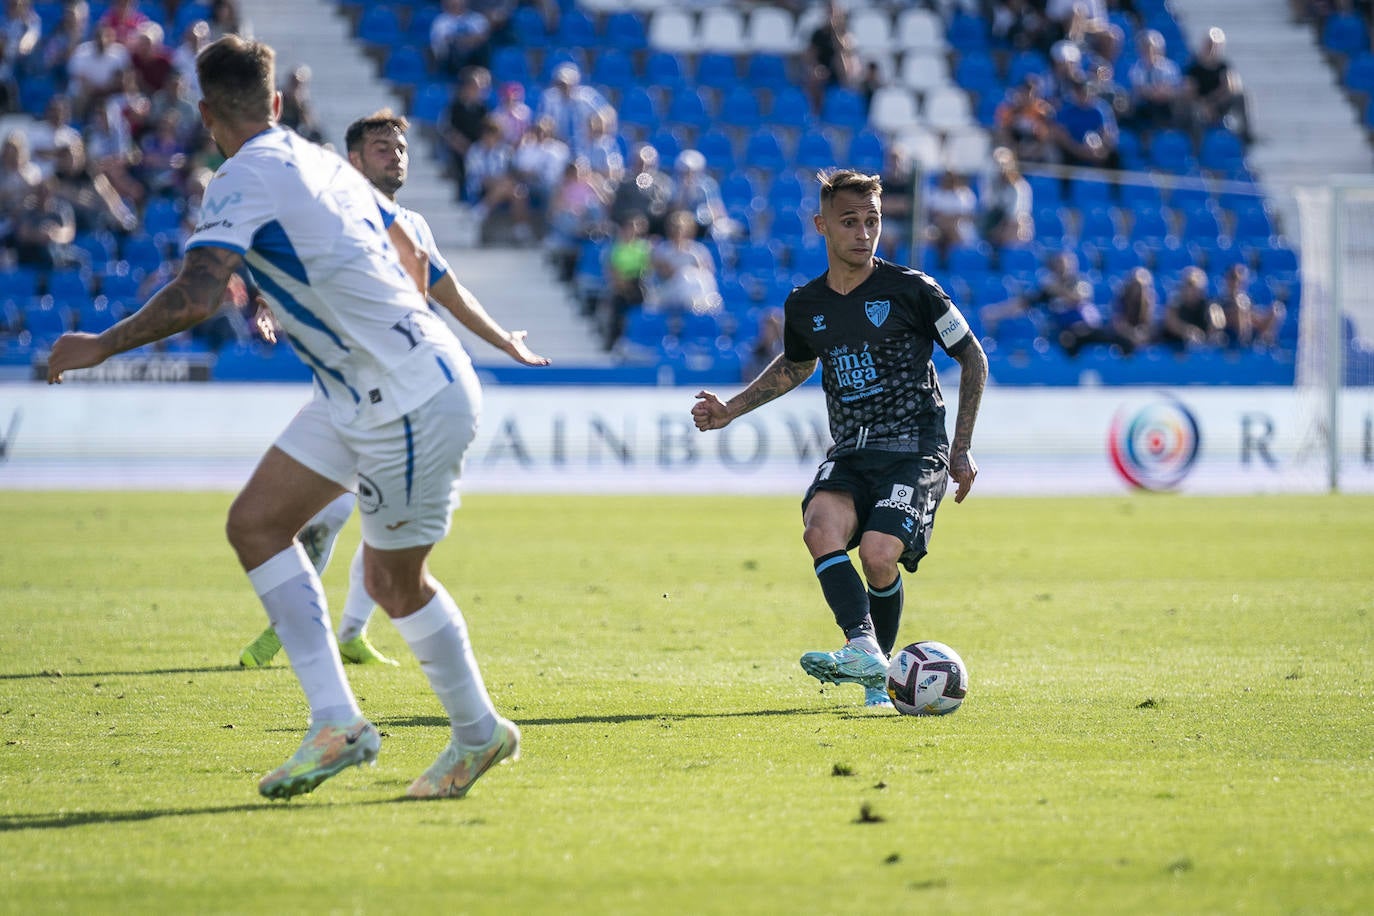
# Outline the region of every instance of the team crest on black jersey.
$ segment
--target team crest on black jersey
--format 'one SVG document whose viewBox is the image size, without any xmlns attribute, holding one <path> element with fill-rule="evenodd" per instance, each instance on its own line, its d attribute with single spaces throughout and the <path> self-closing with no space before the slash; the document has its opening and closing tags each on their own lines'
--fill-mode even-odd
<svg viewBox="0 0 1374 916">
<path fill-rule="evenodd" d="M 875 327 L 881 327 L 888 317 L 891 311 L 891 300 L 884 300 L 866 301 L 864 304 L 866 315 Z"/>
</svg>

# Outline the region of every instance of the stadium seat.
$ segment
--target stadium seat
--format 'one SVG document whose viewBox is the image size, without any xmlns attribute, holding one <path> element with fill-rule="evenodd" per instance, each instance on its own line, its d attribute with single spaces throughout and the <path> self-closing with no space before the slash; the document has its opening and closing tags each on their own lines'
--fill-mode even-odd
<svg viewBox="0 0 1374 916">
<path fill-rule="evenodd" d="M 1265 275 L 1280 273 L 1296 273 L 1299 269 L 1299 261 L 1296 252 L 1285 245 L 1275 244 L 1260 249 L 1258 257 L 1258 266 L 1261 273 Z"/>
<path fill-rule="evenodd" d="M 1070 185 L 1069 196 L 1069 202 L 1076 208 L 1080 210 L 1110 206 L 1113 202 L 1113 186 L 1106 182 L 1087 178 L 1073 179 Z"/>
<path fill-rule="evenodd" d="M 39 272 L 32 268 L 19 266 L 5 268 L 0 268 L 0 297 L 7 299 L 22 299 L 36 296 L 38 292 Z"/>
<path fill-rule="evenodd" d="M 685 72 L 682 60 L 676 53 L 659 50 L 650 52 L 644 61 L 644 78 L 646 83 L 656 87 L 661 91 L 674 93 L 686 86 Z"/>
<path fill-rule="evenodd" d="M 1233 132 L 1225 128 L 1212 128 L 1204 134 L 1199 148 L 1198 161 L 1200 167 L 1224 177 L 1231 177 L 1239 173 L 1244 166 L 1245 150 L 1242 140 Z"/>
<path fill-rule="evenodd" d="M 1337 11 L 1328 16 L 1321 26 L 1321 43 L 1324 48 L 1335 54 L 1347 57 L 1369 50 L 1368 24 L 1359 14 L 1351 11 Z"/>
<path fill-rule="evenodd" d="M 699 55 L 696 62 L 694 75 L 696 86 L 709 88 L 721 93 L 740 87 L 737 61 L 731 54 L 715 51 L 708 51 Z"/>
<path fill-rule="evenodd" d="M 443 82 L 429 82 L 419 86 L 411 103 L 410 118 L 417 123 L 430 128 L 435 128 L 444 116 L 451 102 L 452 94 L 448 84 Z"/>
<path fill-rule="evenodd" d="M 667 123 L 662 123 L 653 132 L 649 134 L 646 140 L 658 153 L 660 162 L 668 167 L 688 145 L 684 130 L 680 127 Z"/>
<path fill-rule="evenodd" d="M 688 10 L 671 7 L 663 7 L 654 11 L 647 33 L 649 46 L 657 50 L 683 54 L 694 53 L 701 49 L 697 37 L 697 24 L 694 14 Z"/>
<path fill-rule="evenodd" d="M 645 87 L 631 84 L 625 91 L 618 107 L 619 120 L 624 124 L 645 131 L 653 129 L 660 123 L 661 117 L 656 99 Z"/>
<path fill-rule="evenodd" d="M 522 48 L 542 48 L 548 44 L 550 37 L 544 16 L 533 6 L 520 5 L 512 12 L 509 26 L 515 45 Z M 410 29 L 411 43 L 419 45 L 428 45 L 429 41 L 428 29 L 422 38 Z M 417 9 L 413 16 L 421 15 Z M 433 16 L 428 19 L 432 26 Z"/>
<path fill-rule="evenodd" d="M 765 90 L 775 95 L 784 88 L 792 85 L 788 77 L 786 57 L 776 54 L 759 53 L 749 57 L 746 64 L 745 81 L 752 88 Z"/>
<path fill-rule="evenodd" d="M 991 269 L 990 251 L 986 243 L 956 245 L 947 252 L 947 262 L 949 271 L 956 275 L 971 275 L 985 273 Z"/>
<path fill-rule="evenodd" d="M 1221 227 L 1215 211 L 1209 206 L 1187 208 L 1182 213 L 1182 234 L 1185 241 L 1202 240 L 1216 240 L 1222 236 Z"/>
<path fill-rule="evenodd" d="M 695 132 L 703 131 L 709 127 L 713 119 L 710 110 L 710 101 L 701 89 L 686 89 L 672 93 L 664 119 L 672 124 L 687 128 Z"/>
<path fill-rule="evenodd" d="M 717 118 L 720 124 L 743 131 L 756 129 L 761 120 L 761 106 L 756 92 L 747 85 L 737 84 L 722 97 Z"/>
<path fill-rule="evenodd" d="M 610 48 L 625 52 L 640 52 L 648 48 L 647 31 L 642 18 L 634 10 L 618 10 L 608 14 L 604 23 L 603 43 Z"/>
<path fill-rule="evenodd" d="M 1000 98 L 1003 93 L 1001 81 L 997 73 L 996 64 L 989 53 L 981 51 L 975 51 L 964 55 L 955 66 L 953 74 L 954 80 L 963 90 L 981 96 L 987 93 L 994 93 Z"/>
<path fill-rule="evenodd" d="M 806 190 L 795 172 L 788 170 L 777 173 L 767 191 L 767 199 L 769 207 L 775 212 L 784 209 L 795 209 L 800 207 L 806 195 Z"/>
<path fill-rule="evenodd" d="M 722 199 L 728 208 L 739 207 L 751 208 L 755 206 L 756 200 L 761 202 L 762 198 L 754 180 L 747 172 L 737 169 L 726 174 L 720 181 L 720 186 Z"/>
<path fill-rule="evenodd" d="M 915 52 L 944 55 L 946 44 L 943 25 L 937 13 L 930 9 L 915 7 L 908 7 L 898 13 L 895 24 L 895 45 L 909 54 Z"/>
<path fill-rule="evenodd" d="M 787 86 L 775 94 L 764 120 L 765 125 L 776 128 L 797 131 L 815 120 L 809 101 L 803 91 L 798 86 Z"/>
<path fill-rule="evenodd" d="M 1231 211 L 1233 222 L 1232 236 L 1239 244 L 1266 245 L 1269 239 L 1274 233 L 1274 227 L 1267 207 L 1262 198 L 1249 198 L 1242 202 L 1234 203 Z"/>
<path fill-rule="evenodd" d="M 405 37 L 396 12 L 388 5 L 372 5 L 365 8 L 358 22 L 356 34 L 363 45 L 376 49 L 394 49 L 404 45 Z"/>
<path fill-rule="evenodd" d="M 782 7 L 757 6 L 750 13 L 744 36 L 744 42 L 748 49 L 756 55 L 769 55 L 781 57 L 795 53 L 798 49 L 795 33 L 795 19 L 790 11 Z"/>
<path fill-rule="evenodd" d="M 962 54 L 972 51 L 986 51 L 989 46 L 989 32 L 987 20 L 981 16 L 970 13 L 961 8 L 955 11 L 946 30 L 946 39 L 951 48 L 957 53 Z"/>
<path fill-rule="evenodd" d="M 1051 67 L 1048 57 L 1041 51 L 1033 49 L 1026 49 L 1013 54 L 1007 65 L 1006 85 L 1011 86 L 1020 86 L 1028 76 L 1045 74 L 1050 71 Z"/>
<path fill-rule="evenodd" d="M 805 223 L 799 211 L 795 209 L 784 209 L 772 212 L 772 221 L 768 229 L 770 237 L 783 244 L 789 251 L 801 245 L 807 230 Z"/>
<path fill-rule="evenodd" d="M 696 149 L 706 158 L 708 166 L 714 173 L 727 174 L 732 172 L 737 168 L 734 144 L 729 135 L 720 129 L 712 127 L 698 135 L 694 144 Z"/>
<path fill-rule="evenodd" d="M 824 93 L 821 111 L 821 121 L 827 125 L 855 132 L 868 124 L 867 107 L 863 97 L 857 92 L 845 87 L 832 85 Z"/>
<path fill-rule="evenodd" d="M 502 46 L 493 49 L 490 56 L 489 67 L 493 83 L 516 82 L 527 86 L 535 81 L 526 52 L 523 48 L 514 46 Z"/>
<path fill-rule="evenodd" d="M 1037 203 L 1032 210 L 1032 216 L 1035 228 L 1034 233 L 1037 240 L 1043 243 L 1061 240 L 1066 236 L 1067 232 L 1064 220 L 1064 209 L 1057 204 L 1041 205 Z"/>
<path fill-rule="evenodd" d="M 1167 129 L 1155 134 L 1149 144 L 1149 161 L 1153 167 L 1169 173 L 1184 175 L 1193 173 L 1197 164 L 1193 155 L 1191 141 L 1186 133 L 1179 130 Z"/>
<path fill-rule="evenodd" d="M 886 8 L 866 6 L 852 8 L 848 20 L 849 29 L 857 48 L 862 49 L 864 54 L 875 54 L 897 50 L 892 19 Z"/>
<path fill-rule="evenodd" d="M 45 297 L 40 302 L 27 305 L 21 311 L 21 319 L 25 330 L 32 335 L 32 345 L 45 347 L 50 345 L 56 338 L 73 329 L 72 311 L 65 305 L 54 301 L 49 297 Z"/>
<path fill-rule="evenodd" d="M 793 165 L 811 170 L 833 167 L 837 161 L 833 142 L 827 132 L 819 128 L 811 128 L 802 133 L 798 140 L 793 157 Z"/>
<path fill-rule="evenodd" d="M 558 47 L 592 49 L 599 47 L 601 43 L 595 21 L 586 13 L 574 7 L 561 12 L 558 18 L 558 26 L 554 36 L 554 44 Z"/>
<path fill-rule="evenodd" d="M 633 58 L 629 52 L 615 48 L 608 48 L 597 53 L 593 59 L 588 79 L 592 84 L 621 95 L 638 80 L 635 70 Z"/>
<path fill-rule="evenodd" d="M 1135 242 L 1150 245 L 1161 245 L 1174 236 L 1173 229 L 1160 206 L 1141 204 L 1133 207 L 1123 205 L 1123 209 L 1132 215 L 1130 237 Z"/>
<path fill-rule="evenodd" d="M 394 86 L 414 89 L 430 81 L 428 62 L 423 52 L 412 46 L 395 47 L 387 58 L 382 75 L 385 80 Z"/>
<path fill-rule="evenodd" d="M 745 23 L 739 10 L 731 6 L 718 6 L 705 9 L 701 14 L 696 36 L 695 49 L 711 52 L 721 52 L 733 55 L 741 54 L 748 50 L 748 45 L 745 35 Z"/>
<path fill-rule="evenodd" d="M 879 87 L 873 94 L 869 109 L 868 122 L 874 129 L 888 134 L 897 133 L 921 122 L 917 100 L 912 91 L 897 84 Z"/>
<path fill-rule="evenodd" d="M 47 281 L 47 293 L 58 302 L 71 305 L 76 305 L 90 297 L 89 274 L 83 270 L 74 268 L 51 271 Z"/>
<path fill-rule="evenodd" d="M 899 84 L 919 93 L 925 93 L 951 86 L 947 63 L 942 56 L 908 51 L 904 57 L 899 72 Z"/>
<path fill-rule="evenodd" d="M 784 177 L 781 173 L 786 168 L 787 159 L 778 136 L 773 130 L 764 128 L 750 135 L 745 148 L 741 165 L 747 169 L 757 170 L 768 175 L 777 175 L 777 181 L 781 181 Z"/>
<path fill-rule="evenodd" d="M 846 157 L 849 167 L 871 174 L 881 173 L 886 166 L 886 147 L 883 139 L 876 131 L 864 129 L 856 133 L 851 140 Z"/>
<path fill-rule="evenodd" d="M 1164 244 L 1152 248 L 1153 261 L 1152 268 L 1157 276 L 1170 277 L 1187 267 L 1194 265 L 1192 254 L 1176 237 L 1169 237 Z"/>
<path fill-rule="evenodd" d="M 961 127 L 948 129 L 943 146 L 945 160 L 961 171 L 972 172 L 980 169 L 991 160 L 992 141 L 987 131 L 975 125 L 966 125 Z"/>
<path fill-rule="evenodd" d="M 75 310 L 75 329 L 87 333 L 101 333 L 119 321 L 123 316 L 122 308 L 111 306 L 111 301 L 103 295 L 81 303 Z"/>
</svg>

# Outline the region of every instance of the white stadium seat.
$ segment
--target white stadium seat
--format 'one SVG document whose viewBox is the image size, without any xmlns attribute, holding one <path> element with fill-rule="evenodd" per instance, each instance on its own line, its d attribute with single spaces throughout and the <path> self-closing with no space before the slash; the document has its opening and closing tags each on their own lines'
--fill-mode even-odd
<svg viewBox="0 0 1374 916">
<path fill-rule="evenodd" d="M 888 133 L 899 133 L 920 122 L 919 108 L 912 92 L 904 87 L 889 85 L 878 88 L 873 96 L 869 112 L 869 123 L 877 130 Z"/>
<path fill-rule="evenodd" d="M 909 88 L 923 94 L 951 85 L 947 63 L 944 56 L 923 52 L 907 52 L 903 58 L 901 69 L 901 83 Z"/>
<path fill-rule="evenodd" d="M 908 51 L 945 52 L 946 46 L 943 23 L 937 14 L 929 10 L 921 8 L 909 8 L 899 13 L 896 22 L 894 41 L 899 50 Z"/>
<path fill-rule="evenodd" d="M 966 174 L 982 170 L 991 159 L 991 140 L 986 130 L 977 126 L 972 126 L 953 131 L 946 136 L 944 142 L 944 155 L 946 163 L 956 170 Z"/>
<path fill-rule="evenodd" d="M 904 152 L 908 160 L 925 172 L 934 172 L 943 168 L 943 154 L 940 139 L 937 135 L 922 127 L 916 126 L 897 135 L 893 141 L 894 145 Z"/>
<path fill-rule="evenodd" d="M 925 96 L 925 102 L 922 109 L 923 119 L 932 129 L 943 132 L 956 130 L 972 125 L 973 121 L 970 101 L 966 92 L 956 87 L 933 90 Z"/>
<path fill-rule="evenodd" d="M 670 7 L 666 7 L 655 11 L 649 25 L 648 36 L 649 45 L 654 49 L 676 53 L 686 53 L 698 50 L 696 21 L 693 14 L 685 10 Z"/>
<path fill-rule="evenodd" d="M 849 28 L 854 40 L 855 48 L 861 53 L 868 51 L 891 51 L 894 47 L 893 27 L 890 16 L 884 9 L 864 8 L 855 11 L 849 15 Z"/>
<path fill-rule="evenodd" d="M 795 20 L 791 12 L 781 7 L 756 7 L 749 15 L 745 32 L 745 42 L 750 52 L 787 55 L 798 51 Z"/>
<path fill-rule="evenodd" d="M 743 18 L 738 10 L 728 7 L 716 7 L 703 11 L 698 27 L 696 44 L 698 50 L 736 54 L 746 51 L 745 26 Z"/>
</svg>

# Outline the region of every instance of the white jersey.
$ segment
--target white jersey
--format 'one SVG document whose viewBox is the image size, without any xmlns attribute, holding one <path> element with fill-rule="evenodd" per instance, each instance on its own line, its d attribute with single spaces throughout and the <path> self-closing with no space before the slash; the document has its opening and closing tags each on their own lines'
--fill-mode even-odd
<svg viewBox="0 0 1374 916">
<path fill-rule="evenodd" d="M 387 230 L 399 211 L 345 160 L 283 128 L 273 127 L 252 138 L 216 172 L 204 196 L 199 223 L 186 244 L 187 249 L 208 245 L 228 248 L 242 254 L 296 353 L 311 368 L 335 422 L 367 429 L 396 419 L 422 404 L 472 366 L 461 344 L 418 294 L 389 241 Z"/>
</svg>

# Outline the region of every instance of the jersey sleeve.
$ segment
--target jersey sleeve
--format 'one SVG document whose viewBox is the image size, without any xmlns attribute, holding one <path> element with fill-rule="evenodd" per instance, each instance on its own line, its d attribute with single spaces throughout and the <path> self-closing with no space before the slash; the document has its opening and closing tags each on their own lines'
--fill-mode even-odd
<svg viewBox="0 0 1374 916">
<path fill-rule="evenodd" d="M 255 232 L 275 217 L 276 205 L 265 184 L 251 169 L 228 161 L 209 183 L 202 199 L 198 222 L 187 241 L 186 250 L 204 246 L 224 247 L 243 255 L 249 251 Z"/>
<path fill-rule="evenodd" d="M 451 268 L 436 244 L 433 233 L 424 217 L 415 211 L 407 209 L 403 211 L 409 219 L 409 225 L 413 230 L 420 247 L 424 249 L 428 257 L 429 263 L 429 282 L 431 286 L 444 276 L 448 274 Z"/>
<path fill-rule="evenodd" d="M 809 362 L 818 359 L 818 355 L 804 337 L 794 329 L 794 319 L 797 310 L 795 306 L 799 290 L 794 289 L 785 301 L 784 310 L 783 354 L 788 361 L 799 363 Z"/>
<path fill-rule="evenodd" d="M 968 346 L 973 339 L 972 333 L 967 321 L 948 295 L 934 280 L 922 276 L 919 281 L 924 287 L 922 296 L 923 310 L 928 312 L 933 331 L 932 337 L 948 355 L 954 356 Z"/>
</svg>

